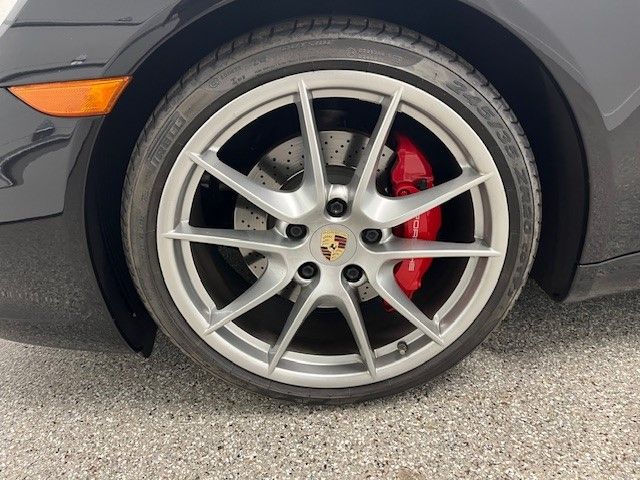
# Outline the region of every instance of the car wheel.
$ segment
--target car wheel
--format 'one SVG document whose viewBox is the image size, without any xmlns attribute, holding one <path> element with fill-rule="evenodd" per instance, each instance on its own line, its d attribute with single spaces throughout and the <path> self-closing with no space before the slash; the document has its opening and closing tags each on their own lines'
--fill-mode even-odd
<svg viewBox="0 0 640 480">
<path fill-rule="evenodd" d="M 318 402 L 348 402 L 383 396 L 423 383 L 456 364 L 476 347 L 506 315 L 525 283 L 537 245 L 540 222 L 540 192 L 534 160 L 522 128 L 499 93 L 473 67 L 443 46 L 406 28 L 363 18 L 320 17 L 295 20 L 255 31 L 218 49 L 189 71 L 160 103 L 141 136 L 130 163 L 123 195 L 122 224 L 127 259 L 139 293 L 159 326 L 186 354 L 219 377 L 246 388 L 280 398 Z"/>
</svg>

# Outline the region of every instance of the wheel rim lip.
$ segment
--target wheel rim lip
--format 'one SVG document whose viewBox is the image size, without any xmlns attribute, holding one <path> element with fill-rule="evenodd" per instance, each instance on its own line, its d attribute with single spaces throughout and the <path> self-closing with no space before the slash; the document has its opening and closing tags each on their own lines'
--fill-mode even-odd
<svg viewBox="0 0 640 480">
<path fill-rule="evenodd" d="M 207 320 L 203 311 L 211 300 L 197 272 L 189 242 L 166 239 L 162 234 L 190 215 L 192 202 L 203 170 L 187 158 L 187 152 L 202 152 L 215 144 L 223 144 L 245 125 L 278 107 L 295 102 L 296 85 L 301 78 L 313 92 L 313 98 L 346 97 L 379 103 L 400 86 L 408 93 L 400 111 L 410 115 L 438 136 L 449 149 L 461 166 L 469 165 L 469 159 L 473 158 L 473 166 L 494 176 L 482 185 L 471 189 L 477 236 L 490 236 L 492 246 L 505 253 L 508 245 L 508 209 L 506 195 L 495 162 L 483 141 L 457 112 L 436 97 L 407 83 L 372 73 L 340 70 L 302 73 L 279 79 L 258 87 L 233 100 L 212 115 L 189 140 L 179 155 L 166 180 L 158 210 L 156 242 L 161 269 L 168 290 L 179 311 L 196 334 L 217 352 L 238 366 L 254 374 L 279 382 L 302 387 L 323 388 L 339 388 L 360 386 L 399 376 L 421 365 L 438 354 L 463 334 L 483 309 L 494 290 L 502 271 L 505 256 L 477 259 L 470 258 L 460 283 L 448 300 L 453 306 L 443 324 L 447 327 L 442 331 L 443 345 L 438 345 L 416 330 L 402 338 L 375 350 L 377 374 L 374 380 L 363 367 L 358 354 L 338 355 L 316 355 L 287 351 L 276 369 L 269 375 L 267 357 L 270 346 L 232 323 L 206 336 Z M 410 353 L 404 356 L 398 355 L 396 345 L 400 340 L 408 344 Z"/>
</svg>

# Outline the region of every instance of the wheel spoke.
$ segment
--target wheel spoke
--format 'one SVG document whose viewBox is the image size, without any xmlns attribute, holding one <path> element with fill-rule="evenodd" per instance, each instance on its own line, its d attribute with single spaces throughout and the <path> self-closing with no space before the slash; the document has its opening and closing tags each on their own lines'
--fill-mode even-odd
<svg viewBox="0 0 640 480">
<path fill-rule="evenodd" d="M 394 276 L 394 267 L 391 263 L 383 266 L 375 280 L 371 283 L 373 287 L 383 299 L 417 328 L 434 341 L 440 345 L 445 344 L 440 335 L 440 331 L 438 325 L 424 314 L 403 291 L 398 285 Z"/>
<path fill-rule="evenodd" d="M 375 355 L 370 343 L 362 315 L 356 290 L 344 284 L 342 286 L 343 290 L 338 307 L 343 314 L 351 330 L 359 350 L 361 358 L 372 378 L 376 377 Z"/>
<path fill-rule="evenodd" d="M 284 192 L 268 189 L 252 181 L 248 177 L 221 161 L 215 151 L 209 149 L 205 154 L 201 155 L 192 152 L 188 153 L 190 159 L 195 163 L 203 168 L 214 177 L 256 206 L 273 216 L 288 223 L 295 223 L 298 218 L 305 214 L 310 205 L 294 192 Z"/>
<path fill-rule="evenodd" d="M 375 182 L 376 168 L 389 136 L 395 119 L 402 96 L 402 89 L 399 89 L 382 104 L 382 111 L 375 128 L 354 174 L 351 188 L 354 192 L 353 197 L 353 202 L 354 208 L 359 208 L 361 203 L 365 203 L 370 190 L 375 189 Z"/>
<path fill-rule="evenodd" d="M 259 231 L 251 230 L 243 230 L 221 229 L 194 227 L 183 222 L 175 229 L 163 235 L 165 238 L 190 242 L 247 249 L 260 252 L 271 253 L 285 254 L 289 252 L 295 247 L 295 243 L 287 238 L 279 234 L 274 230 Z"/>
<path fill-rule="evenodd" d="M 386 197 L 376 194 L 363 204 L 365 213 L 378 228 L 388 228 L 399 225 L 456 197 L 487 181 L 494 174 L 482 174 L 467 166 L 460 176 L 452 180 L 417 193 L 402 197 Z"/>
<path fill-rule="evenodd" d="M 314 310 L 320 297 L 316 288 L 316 283 L 302 288 L 300 295 L 294 304 L 281 333 L 277 341 L 269 351 L 268 360 L 268 371 L 270 375 L 274 371 L 283 355 L 287 350 L 292 340 L 300 327 L 309 314 Z"/>
<path fill-rule="evenodd" d="M 419 240 L 413 239 L 396 238 L 387 242 L 371 246 L 369 246 L 371 254 L 380 261 L 386 261 L 401 260 L 415 258 L 454 258 L 477 257 L 491 257 L 500 256 L 500 253 L 490 247 L 480 240 L 470 243 L 461 243 Z"/>
<path fill-rule="evenodd" d="M 327 181 L 325 163 L 322 151 L 320 147 L 320 142 L 313 107 L 313 103 L 306 85 L 302 80 L 298 83 L 300 101 L 298 108 L 301 130 L 305 151 L 302 187 L 305 191 L 311 190 L 313 193 L 312 197 L 318 205 L 324 205 L 326 198 Z"/>
<path fill-rule="evenodd" d="M 226 306 L 218 310 L 212 310 L 210 317 L 210 325 L 204 332 L 205 335 L 211 334 L 272 297 L 285 287 L 291 279 L 291 275 L 287 275 L 287 270 L 285 266 L 277 262 L 270 261 L 267 268 L 264 273 L 256 282 L 237 298 Z"/>
</svg>

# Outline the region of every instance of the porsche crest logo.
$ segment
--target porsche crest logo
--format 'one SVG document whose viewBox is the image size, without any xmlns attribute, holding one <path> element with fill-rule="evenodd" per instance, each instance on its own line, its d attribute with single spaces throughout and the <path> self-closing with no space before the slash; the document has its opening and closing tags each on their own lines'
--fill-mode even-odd
<svg viewBox="0 0 640 480">
<path fill-rule="evenodd" d="M 347 241 L 347 236 L 338 232 L 327 231 L 327 232 L 322 233 L 320 246 L 323 256 L 330 262 L 338 260 L 342 256 L 346 249 Z"/>
</svg>

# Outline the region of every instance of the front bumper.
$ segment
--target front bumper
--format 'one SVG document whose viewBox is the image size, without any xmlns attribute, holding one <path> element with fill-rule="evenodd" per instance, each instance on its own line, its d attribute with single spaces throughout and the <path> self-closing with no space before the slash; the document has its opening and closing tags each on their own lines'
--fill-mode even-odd
<svg viewBox="0 0 640 480">
<path fill-rule="evenodd" d="M 35 111 L 18 100 L 6 90 L 0 89 L 0 337 L 12 340 L 60 347 L 125 351 L 127 347 L 116 327 L 106 306 L 95 276 L 87 241 L 84 214 L 84 186 L 90 151 L 99 121 L 95 119 L 67 119 L 50 117 Z"/>
</svg>

